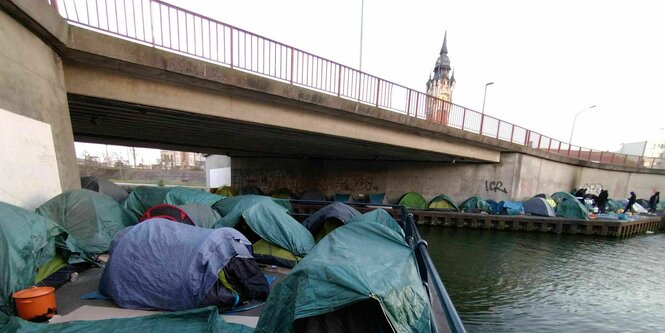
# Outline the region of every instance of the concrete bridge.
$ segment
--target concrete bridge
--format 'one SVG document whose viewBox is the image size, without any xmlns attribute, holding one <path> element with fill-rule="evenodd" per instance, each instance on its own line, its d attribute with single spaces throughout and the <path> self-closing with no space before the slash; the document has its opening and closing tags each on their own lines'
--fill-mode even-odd
<svg viewBox="0 0 665 333">
<path fill-rule="evenodd" d="M 0 40 L 5 47 L 0 52 L 0 107 L 15 130 L 30 122 L 7 114 L 11 113 L 50 125 L 59 189 L 79 187 L 73 141 L 78 141 L 184 150 L 231 156 L 235 185 L 256 185 L 268 191 L 287 186 L 298 192 L 315 188 L 330 193 L 387 193 L 390 200 L 413 189 L 432 196 L 443 192 L 460 199 L 475 194 L 497 199 L 517 199 L 540 192 L 549 192 L 597 183 L 611 190 L 611 196 L 622 197 L 630 190 L 641 191 L 640 196 L 665 185 L 665 171 L 653 168 L 659 161 L 574 147 L 523 128 L 426 95 L 305 52 L 155 0 L 133 2 L 132 14 L 100 15 L 96 1 L 87 1 L 85 7 L 63 7 L 68 3 L 35 1 L 4 0 L 0 2 Z M 5 193 L 27 185 L 23 179 L 3 187 Z M 4 166 L 18 176 L 19 164 Z M 32 153 L 26 143 L 25 154 Z"/>
</svg>

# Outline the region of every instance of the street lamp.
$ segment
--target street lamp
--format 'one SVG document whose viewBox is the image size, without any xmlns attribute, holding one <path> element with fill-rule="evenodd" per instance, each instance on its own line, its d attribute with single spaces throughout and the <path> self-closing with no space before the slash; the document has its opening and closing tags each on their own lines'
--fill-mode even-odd
<svg viewBox="0 0 665 333">
<path fill-rule="evenodd" d="M 487 87 L 490 85 L 494 84 L 494 82 L 487 82 L 485 86 L 484 97 L 483 99 L 482 112 L 480 113 L 484 114 L 485 105 L 486 97 Z"/>
<path fill-rule="evenodd" d="M 572 140 L 576 122 L 577 117 L 582 113 L 596 107 L 596 105 L 592 105 L 592 106 L 586 108 L 582 110 L 581 110 L 575 115 L 573 123 L 571 130 L 570 138 L 568 144 L 569 142 L 569 146 L 572 146 Z"/>
</svg>

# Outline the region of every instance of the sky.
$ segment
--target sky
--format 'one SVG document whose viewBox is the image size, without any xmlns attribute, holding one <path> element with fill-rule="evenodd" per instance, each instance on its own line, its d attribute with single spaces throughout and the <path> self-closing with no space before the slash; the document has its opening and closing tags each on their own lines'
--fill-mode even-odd
<svg viewBox="0 0 665 333">
<path fill-rule="evenodd" d="M 448 50 L 457 83 L 453 95 L 453 102 L 475 110 L 481 110 L 485 83 L 494 82 L 487 91 L 485 112 L 489 115 L 567 142 L 575 115 L 585 109 L 577 118 L 573 144 L 591 148 L 615 151 L 623 143 L 652 139 L 665 140 L 665 103 L 660 96 L 665 84 L 665 45 L 662 41 L 665 23 L 662 17 L 664 5 L 657 1 L 571 1 L 567 0 L 547 1 L 414 0 L 406 1 L 364 0 L 364 10 L 362 71 L 422 91 L 437 59 L 445 31 L 448 30 Z M 305 0 L 279 1 L 273 0 L 203 1 L 168 0 L 167 2 L 352 67 L 359 68 L 361 0 L 339 0 L 335 1 Z"/>
</svg>

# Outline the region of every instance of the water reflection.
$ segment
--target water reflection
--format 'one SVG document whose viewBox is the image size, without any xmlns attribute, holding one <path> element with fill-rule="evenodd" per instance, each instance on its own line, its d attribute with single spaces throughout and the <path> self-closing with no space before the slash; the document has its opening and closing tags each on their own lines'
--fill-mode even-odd
<svg viewBox="0 0 665 333">
<path fill-rule="evenodd" d="M 656 234 L 622 240 L 603 238 L 536 233 L 506 232 L 419 226 L 423 237 L 428 241 L 430 253 L 444 281 L 446 287 L 469 332 L 652 332 L 665 330 L 665 234 Z"/>
</svg>

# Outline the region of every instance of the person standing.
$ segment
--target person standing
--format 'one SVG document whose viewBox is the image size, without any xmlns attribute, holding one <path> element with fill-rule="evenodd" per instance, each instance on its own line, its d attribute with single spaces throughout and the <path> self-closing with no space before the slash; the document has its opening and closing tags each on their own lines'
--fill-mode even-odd
<svg viewBox="0 0 665 333">
<path fill-rule="evenodd" d="M 632 191 L 629 193 L 631 194 L 628 200 L 628 202 L 626 208 L 624 209 L 624 213 L 627 213 L 631 211 L 632 209 L 633 204 L 636 202 L 636 194 Z"/>
<path fill-rule="evenodd" d="M 601 214 L 606 212 L 606 207 L 608 199 L 608 190 L 601 190 L 601 191 L 596 201 L 596 204 Z"/>
<path fill-rule="evenodd" d="M 649 202 L 650 207 L 649 212 L 651 213 L 655 213 L 656 211 L 656 207 L 659 202 L 659 196 L 660 192 L 656 192 L 655 194 L 650 197 Z"/>
</svg>

